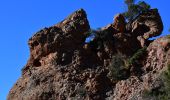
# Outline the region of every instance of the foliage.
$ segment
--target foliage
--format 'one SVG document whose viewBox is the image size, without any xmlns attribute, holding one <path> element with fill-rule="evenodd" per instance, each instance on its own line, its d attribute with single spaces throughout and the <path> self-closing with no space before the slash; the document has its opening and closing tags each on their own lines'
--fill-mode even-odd
<svg viewBox="0 0 170 100">
<path fill-rule="evenodd" d="M 108 32 L 107 30 L 103 30 L 99 29 L 95 30 L 91 29 L 90 31 L 86 33 L 87 35 L 86 41 L 88 38 L 89 40 L 85 42 L 88 43 L 89 43 L 92 48 L 99 50 L 99 49 L 103 49 L 107 43 L 114 41 L 113 40 L 113 38 L 112 33 Z M 90 38 L 92 39 L 89 39 Z"/>
<path fill-rule="evenodd" d="M 116 54 L 118 55 L 113 56 L 111 63 L 108 67 L 109 68 L 109 72 L 108 77 L 109 77 L 115 82 L 119 81 L 120 80 L 125 79 L 129 77 L 129 68 L 126 61 L 127 61 L 126 57 L 125 56 L 121 54 Z"/>
<path fill-rule="evenodd" d="M 88 37 L 92 35 L 94 32 L 95 34 L 95 30 L 93 29 L 88 29 L 90 30 L 85 33 L 86 37 Z"/>
<path fill-rule="evenodd" d="M 134 19 L 140 14 L 149 10 L 150 9 L 150 5 L 143 1 L 139 1 L 136 5 L 135 2 L 135 0 L 125 0 L 125 4 L 127 5 L 127 11 L 123 13 L 124 17 L 129 21 L 132 21 Z"/>
<path fill-rule="evenodd" d="M 139 59 L 146 53 L 146 48 L 148 47 L 144 47 L 140 49 L 129 59 L 129 63 L 130 65 L 137 64 Z"/>
<path fill-rule="evenodd" d="M 168 70 L 164 72 L 161 76 L 161 77 L 163 84 L 162 83 L 161 87 L 155 88 L 149 91 L 147 90 L 144 91 L 144 97 L 147 98 L 145 97 L 149 98 L 147 97 L 154 98 L 156 99 L 154 100 L 170 100 L 170 64 L 166 67 L 168 67 Z"/>
<path fill-rule="evenodd" d="M 108 32 L 107 30 L 103 31 L 104 30 L 100 30 L 96 31 L 95 37 L 96 36 L 97 49 L 101 49 L 105 48 L 106 44 L 110 42 L 112 42 L 113 38 L 112 33 Z"/>
<path fill-rule="evenodd" d="M 170 40 L 170 35 L 168 35 L 167 36 Z"/>
<path fill-rule="evenodd" d="M 78 95 L 81 95 L 79 96 L 84 97 L 86 95 L 86 91 L 85 87 L 79 87 L 77 91 L 76 91 Z"/>
<path fill-rule="evenodd" d="M 164 87 L 165 91 L 164 89 L 165 93 L 165 94 L 164 96 L 163 94 L 164 98 L 168 98 L 168 100 L 170 99 L 170 64 L 168 65 L 168 69 L 163 75 Z"/>
</svg>

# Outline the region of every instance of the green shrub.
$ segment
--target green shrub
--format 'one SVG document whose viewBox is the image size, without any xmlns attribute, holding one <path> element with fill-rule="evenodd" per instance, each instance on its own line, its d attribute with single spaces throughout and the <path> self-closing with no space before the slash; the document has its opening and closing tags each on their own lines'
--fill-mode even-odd
<svg viewBox="0 0 170 100">
<path fill-rule="evenodd" d="M 167 99 L 170 100 L 170 64 L 168 64 L 168 68 L 167 71 L 163 74 L 164 88 L 166 90 L 164 90 L 166 94 L 165 93 L 165 98 L 169 98 Z"/>
<path fill-rule="evenodd" d="M 143 55 L 145 55 L 147 47 L 144 47 L 140 49 L 129 59 L 129 64 L 132 65 L 140 63 L 138 62 L 141 57 L 143 57 Z"/>
<path fill-rule="evenodd" d="M 135 3 L 136 0 L 125 0 L 125 4 L 127 5 L 127 11 L 123 13 L 124 17 L 129 21 L 132 21 L 134 19 L 140 14 L 149 10 L 150 9 L 150 5 L 143 1 L 139 1 L 138 3 Z"/>
<path fill-rule="evenodd" d="M 120 80 L 125 79 L 129 77 L 129 66 L 128 66 L 126 61 L 127 61 L 125 56 L 121 54 L 116 54 L 118 55 L 113 56 L 111 63 L 108 67 L 109 68 L 109 72 L 108 77 L 110 78 L 115 82 L 119 81 Z"/>
<path fill-rule="evenodd" d="M 168 67 L 167 71 L 163 72 L 164 73 L 160 76 L 160 80 L 161 78 L 162 80 L 161 79 L 162 83 L 160 87 L 155 88 L 151 90 L 150 91 L 146 90 L 142 93 L 144 93 L 144 98 L 156 98 L 153 100 L 170 100 L 170 64 L 168 64 L 168 66 L 166 67 Z"/>
<path fill-rule="evenodd" d="M 107 43 L 113 42 L 113 38 L 112 33 L 111 33 L 106 30 L 96 29 L 98 30 L 91 30 L 93 29 L 89 30 L 86 34 L 87 37 L 94 36 L 94 39 L 91 41 L 89 43 L 92 48 L 97 50 L 102 49 L 106 48 L 105 47 L 105 45 L 107 45 Z"/>
<path fill-rule="evenodd" d="M 84 97 L 86 95 L 86 91 L 85 87 L 79 87 L 77 91 L 76 91 L 78 95 L 81 95 L 79 96 Z"/>
<path fill-rule="evenodd" d="M 96 32 L 95 31 L 94 29 L 90 29 L 85 33 L 86 37 L 88 37 L 92 34 Z"/>
<path fill-rule="evenodd" d="M 166 36 L 170 39 L 170 35 Z"/>
</svg>

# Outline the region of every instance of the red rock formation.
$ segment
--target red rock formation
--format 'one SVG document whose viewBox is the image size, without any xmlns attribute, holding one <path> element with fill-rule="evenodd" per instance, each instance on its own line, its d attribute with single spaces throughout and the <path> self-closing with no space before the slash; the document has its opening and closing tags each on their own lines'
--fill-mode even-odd
<svg viewBox="0 0 170 100">
<path fill-rule="evenodd" d="M 124 33 L 126 29 L 126 22 L 124 16 L 120 14 L 119 14 L 115 16 L 114 19 L 113 27 L 119 31 L 120 33 Z"/>
<path fill-rule="evenodd" d="M 163 24 L 160 16 L 157 9 L 151 9 L 151 10 L 145 13 L 143 13 L 138 17 L 135 19 L 131 25 L 132 29 L 132 33 L 137 34 L 138 34 L 138 40 L 140 41 L 141 45 L 142 46 L 146 45 L 145 42 L 147 39 L 158 36 L 162 33 L 163 28 Z"/>
<path fill-rule="evenodd" d="M 51 27 L 43 29 L 35 34 L 34 36 L 29 39 L 30 53 L 31 53 L 28 62 L 22 71 L 22 75 L 10 91 L 7 99 L 10 100 L 70 100 L 74 99 L 79 100 L 102 100 L 106 99 L 111 100 L 127 100 L 136 99 L 142 100 L 142 92 L 145 88 L 150 89 L 157 86 L 153 84 L 157 78 L 162 71 L 166 69 L 166 66 L 170 59 L 170 48 L 169 50 L 170 39 L 167 37 L 163 37 L 156 40 L 149 44 L 146 54 L 139 59 L 137 64 L 131 65 L 127 63 L 128 59 L 133 56 L 133 55 L 138 49 L 142 48 L 138 36 L 143 37 L 147 34 L 149 34 L 149 37 L 155 36 L 160 34 L 163 26 L 158 27 L 161 20 L 158 12 L 154 13 L 148 12 L 150 16 L 155 16 L 151 19 L 148 19 L 148 14 L 143 14 L 133 21 L 133 24 L 140 23 L 140 25 L 132 25 L 132 29 L 128 30 L 125 28 L 126 24 L 123 16 L 119 15 L 115 18 L 115 22 L 107 26 L 96 32 L 96 36 L 91 43 L 85 44 L 86 34 L 90 29 L 86 14 L 84 10 L 80 9 L 71 15 L 63 21 Z M 150 30 L 141 31 L 141 28 L 147 26 Z M 118 67 L 116 76 L 114 76 L 114 68 Z M 133 73 L 137 73 L 139 72 L 142 74 L 131 74 Z M 145 44 L 147 40 L 145 39 L 143 44 Z M 139 70 L 129 70 L 135 68 Z M 141 18 L 146 21 L 140 21 Z M 150 27 L 149 23 L 153 24 Z M 122 78 L 121 75 L 125 75 Z"/>
</svg>

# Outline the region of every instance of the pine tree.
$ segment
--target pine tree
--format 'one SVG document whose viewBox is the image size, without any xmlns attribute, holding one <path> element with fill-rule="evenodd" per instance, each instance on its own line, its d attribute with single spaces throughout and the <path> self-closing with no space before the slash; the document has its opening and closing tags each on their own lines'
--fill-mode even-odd
<svg viewBox="0 0 170 100">
<path fill-rule="evenodd" d="M 137 17 L 137 16 L 143 12 L 145 12 L 150 9 L 150 5 L 143 1 L 139 1 L 136 5 L 135 1 L 136 2 L 135 0 L 125 0 L 125 4 L 127 5 L 127 11 L 123 13 L 124 17 L 128 20 L 126 21 L 131 21 Z"/>
</svg>

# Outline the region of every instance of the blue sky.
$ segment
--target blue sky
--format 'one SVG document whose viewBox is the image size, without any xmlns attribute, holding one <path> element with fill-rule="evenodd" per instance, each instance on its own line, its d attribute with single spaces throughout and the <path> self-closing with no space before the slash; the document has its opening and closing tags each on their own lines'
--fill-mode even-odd
<svg viewBox="0 0 170 100">
<path fill-rule="evenodd" d="M 8 93 L 10 89 L 21 75 L 21 69 L 26 63 L 29 57 L 29 49 L 27 43 L 28 39 L 36 32 L 42 28 L 50 26 L 55 24 L 61 21 L 67 16 L 76 10 L 82 8 L 86 10 L 90 24 L 92 28 L 98 28 L 106 25 L 113 22 L 113 16 L 118 13 L 125 11 L 125 6 L 122 0 L 0 0 L 0 37 L 1 35 L 0 42 L 0 65 L 1 69 L 0 76 L 0 100 L 5 100 Z M 154 8 L 158 8 L 162 17 L 164 24 L 164 30 L 162 35 L 166 35 L 170 26 L 170 20 L 169 22 L 170 15 L 169 11 L 170 7 L 170 0 L 144 0 L 147 2 Z"/>
</svg>

